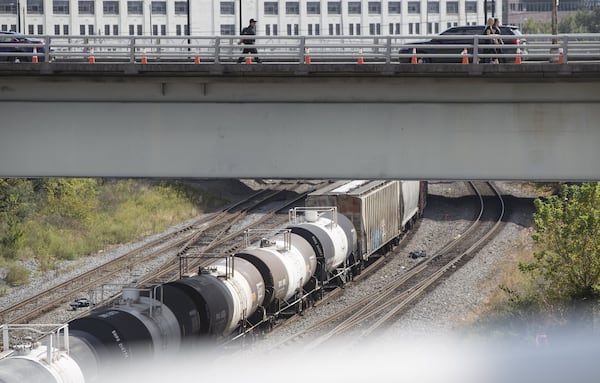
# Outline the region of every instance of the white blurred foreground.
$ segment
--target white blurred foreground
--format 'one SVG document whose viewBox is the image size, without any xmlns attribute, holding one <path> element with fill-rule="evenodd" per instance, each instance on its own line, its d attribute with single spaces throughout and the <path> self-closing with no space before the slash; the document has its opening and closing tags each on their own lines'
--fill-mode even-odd
<svg viewBox="0 0 600 383">
<path fill-rule="evenodd" d="M 537 342 L 504 343 L 500 344 L 487 341 L 474 341 L 448 337 L 444 339 L 426 340 L 389 339 L 369 345 L 355 346 L 351 348 L 332 345 L 309 351 L 287 349 L 270 352 L 246 350 L 238 352 L 230 351 L 218 354 L 215 350 L 191 353 L 177 360 L 163 360 L 150 362 L 146 365 L 126 369 L 116 368 L 112 371 L 106 371 L 107 377 L 101 383 L 160 382 L 239 382 L 268 383 L 323 382 L 330 381 L 372 383 L 396 382 L 423 383 L 542 382 L 547 383 L 582 382 L 597 382 L 600 376 L 600 344 L 592 339 L 575 341 L 567 337 L 554 340 L 544 338 Z"/>
</svg>

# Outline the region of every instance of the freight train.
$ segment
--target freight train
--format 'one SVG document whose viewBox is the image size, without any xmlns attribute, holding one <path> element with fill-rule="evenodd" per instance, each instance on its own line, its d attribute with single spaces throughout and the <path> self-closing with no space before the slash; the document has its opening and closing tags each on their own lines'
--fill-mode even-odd
<svg viewBox="0 0 600 383">
<path fill-rule="evenodd" d="M 196 274 L 176 281 L 143 289 L 123 288 L 121 300 L 111 307 L 99 308 L 54 330 L 45 338 L 49 344 L 43 345 L 30 338 L 17 346 L 9 348 L 9 331 L 21 331 L 22 327 L 2 326 L 4 351 L 0 356 L 0 383 L 42 382 L 47 383 L 88 383 L 100 381 L 102 373 L 117 363 L 164 359 L 200 344 L 231 339 L 272 325 L 273 321 L 291 311 L 301 310 L 313 300 L 319 299 L 326 288 L 349 281 L 376 252 L 387 251 L 421 214 L 425 205 L 427 183 L 414 181 L 338 181 L 307 196 L 306 207 L 291 209 L 289 226 L 232 255 L 219 258 Z"/>
</svg>

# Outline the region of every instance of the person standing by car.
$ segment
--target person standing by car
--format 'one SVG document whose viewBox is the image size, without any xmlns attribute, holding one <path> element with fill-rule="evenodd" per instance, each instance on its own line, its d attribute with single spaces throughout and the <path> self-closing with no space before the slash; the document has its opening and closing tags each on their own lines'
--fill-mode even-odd
<svg viewBox="0 0 600 383">
<path fill-rule="evenodd" d="M 249 25 L 242 30 L 241 35 L 256 35 L 256 20 L 253 18 L 249 20 Z M 247 45 L 251 45 L 255 44 L 255 39 L 241 39 L 238 43 L 238 45 L 242 44 Z M 255 55 L 258 53 L 256 48 L 244 48 L 242 54 L 246 54 L 250 53 Z M 238 57 L 238 63 L 244 62 L 244 56 Z M 262 63 L 258 56 L 254 56 L 254 60 L 258 63 Z"/>
<path fill-rule="evenodd" d="M 494 17 L 494 21 L 492 29 L 493 30 L 493 34 L 501 35 L 501 31 L 499 19 Z M 503 45 L 504 43 L 501 37 L 494 39 L 494 43 L 498 45 Z M 503 52 L 502 48 L 497 46 L 496 51 L 498 54 L 502 54 Z M 506 63 L 505 58 L 501 57 L 498 59 L 500 63 Z"/>
<path fill-rule="evenodd" d="M 494 18 L 489 18 L 485 28 L 483 34 L 487 36 L 490 35 L 494 35 Z M 495 47 L 490 49 L 486 49 L 483 51 L 485 54 L 492 55 L 497 53 Z M 495 39 L 485 39 L 482 43 L 489 45 L 496 45 Z M 484 62 L 493 63 L 497 63 L 497 58 L 491 56 L 488 58 L 484 59 Z"/>
</svg>

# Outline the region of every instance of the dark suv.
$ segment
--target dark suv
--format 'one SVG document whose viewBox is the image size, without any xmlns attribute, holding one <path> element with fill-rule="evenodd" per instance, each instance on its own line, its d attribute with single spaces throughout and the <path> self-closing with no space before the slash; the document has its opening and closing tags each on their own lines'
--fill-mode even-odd
<svg viewBox="0 0 600 383">
<path fill-rule="evenodd" d="M 474 39 L 462 37 L 453 38 L 450 36 L 464 36 L 483 35 L 486 26 L 481 25 L 475 25 L 473 26 L 463 26 L 451 27 L 440 34 L 440 36 L 449 36 L 446 38 L 435 39 L 425 41 L 415 42 L 407 45 L 411 46 L 400 49 L 399 54 L 413 54 L 413 47 L 418 54 L 437 54 L 456 55 L 456 57 L 427 57 L 419 58 L 419 62 L 452 63 L 460 63 L 462 60 L 461 54 L 465 47 L 469 54 L 473 54 L 473 49 L 462 45 L 474 45 Z M 526 40 L 522 38 L 520 30 L 514 26 L 500 26 L 501 32 L 500 37 L 505 45 L 500 47 L 501 53 L 508 54 L 516 54 L 517 44 L 521 50 L 521 56 L 527 55 L 526 46 Z M 488 47 L 487 41 L 483 39 L 480 39 L 478 53 L 488 53 L 484 50 Z M 411 61 L 411 57 L 400 57 L 400 62 L 406 63 Z M 441 45 L 438 47 L 420 47 L 420 45 Z M 506 58 L 508 63 L 509 58 Z"/>
<path fill-rule="evenodd" d="M 16 32 L 12 32 L 0 31 L 0 56 L 0 62 L 4 61 L 13 62 L 17 60 L 24 62 L 32 62 L 32 56 L 23 55 L 33 53 L 35 47 L 38 54 L 39 61 L 44 61 L 45 50 L 43 41 L 36 39 L 28 38 Z M 15 45 L 27 44 L 27 46 L 17 46 Z"/>
</svg>

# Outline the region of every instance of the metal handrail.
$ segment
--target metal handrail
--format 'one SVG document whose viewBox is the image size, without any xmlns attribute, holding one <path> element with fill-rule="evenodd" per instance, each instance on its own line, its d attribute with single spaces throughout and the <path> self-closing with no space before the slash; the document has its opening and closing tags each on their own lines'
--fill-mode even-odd
<svg viewBox="0 0 600 383">
<path fill-rule="evenodd" d="M 600 61 L 600 34 L 562 34 L 558 35 L 534 34 L 530 35 L 439 35 L 347 36 L 251 36 L 257 42 L 251 46 L 259 51 L 257 55 L 264 62 L 279 62 L 303 64 L 309 62 L 313 64 L 325 63 L 329 60 L 340 63 L 356 63 L 358 55 L 369 63 L 398 63 L 402 61 L 419 61 L 469 58 L 470 63 L 480 63 L 479 58 L 497 57 L 514 60 L 518 57 L 530 62 L 541 61 Z M 23 43 L 0 43 L 0 63 L 4 57 L 18 58 L 22 61 L 31 61 L 34 55 L 40 58 L 39 62 L 88 61 L 94 55 L 94 62 L 137 63 L 145 56 L 148 63 L 184 62 L 208 64 L 223 63 L 238 60 L 247 45 L 237 43 L 248 36 L 56 36 L 22 35 L 21 37 L 39 40 L 40 44 Z M 501 38 L 505 44 L 492 46 L 502 51 L 490 53 L 490 40 Z M 10 53 L 9 47 L 22 51 Z M 40 53 L 40 46 L 46 51 Z M 467 48 L 467 55 L 461 54 Z M 305 59 L 308 54 L 312 60 Z M 38 49 L 34 54 L 33 47 Z"/>
</svg>

